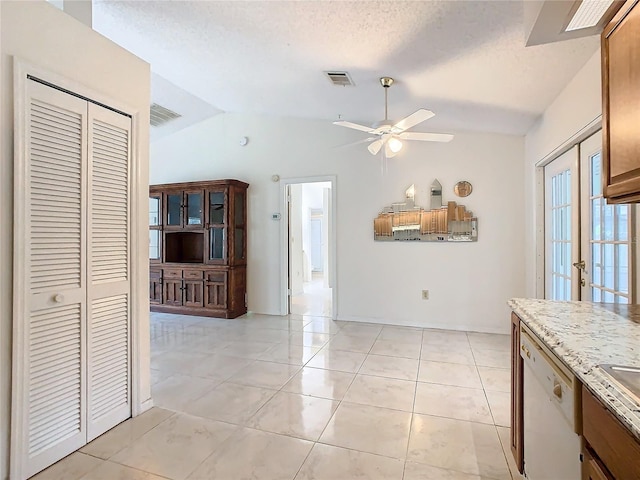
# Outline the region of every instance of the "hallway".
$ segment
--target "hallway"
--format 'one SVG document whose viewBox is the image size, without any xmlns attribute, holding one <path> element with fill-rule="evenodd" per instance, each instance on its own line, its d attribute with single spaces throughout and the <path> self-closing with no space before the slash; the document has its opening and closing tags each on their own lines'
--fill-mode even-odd
<svg viewBox="0 0 640 480">
<path fill-rule="evenodd" d="M 313 272 L 311 282 L 304 282 L 303 286 L 304 292 L 298 295 L 291 296 L 291 313 L 295 315 L 302 315 L 324 317 L 332 317 L 332 289 L 324 286 L 324 278 L 322 272 Z"/>
<path fill-rule="evenodd" d="M 319 317 L 250 315 L 234 320 L 216 319 L 153 313 L 151 319 L 153 409 L 122 424 L 34 478 L 63 480 L 232 480 L 249 479 L 272 480 L 345 480 L 353 478 L 400 480 L 456 479 L 463 480 L 511 479 L 512 458 L 509 449 L 509 336 L 431 330 L 336 321 Z"/>
</svg>

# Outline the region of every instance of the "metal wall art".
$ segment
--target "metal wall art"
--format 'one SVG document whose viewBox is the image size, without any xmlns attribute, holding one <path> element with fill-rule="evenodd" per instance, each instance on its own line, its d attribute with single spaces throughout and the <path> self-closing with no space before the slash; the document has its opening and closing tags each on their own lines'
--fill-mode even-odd
<svg viewBox="0 0 640 480">
<path fill-rule="evenodd" d="M 405 201 L 384 208 L 374 221 L 374 241 L 392 241 L 396 240 L 411 241 L 442 242 L 468 242 L 477 241 L 477 218 L 462 205 L 458 205 L 453 201 L 449 201 L 446 205 L 442 205 L 442 185 L 435 179 L 430 190 L 430 210 L 415 205 L 415 186 L 411 185 L 405 192 Z"/>
<path fill-rule="evenodd" d="M 458 181 L 454 187 L 454 193 L 459 197 L 466 197 L 471 194 L 472 190 L 472 184 L 467 181 Z"/>
</svg>

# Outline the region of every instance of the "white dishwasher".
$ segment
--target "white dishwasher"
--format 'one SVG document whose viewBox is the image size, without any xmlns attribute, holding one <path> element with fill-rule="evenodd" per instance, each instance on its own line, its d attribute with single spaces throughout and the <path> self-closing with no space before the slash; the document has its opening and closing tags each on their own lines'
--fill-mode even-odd
<svg viewBox="0 0 640 480">
<path fill-rule="evenodd" d="M 538 339 L 527 327 L 521 324 L 521 343 L 520 354 L 524 363 L 523 392 L 524 466 L 525 476 L 530 480 L 581 480 L 581 442 L 579 434 L 581 430 L 581 411 L 580 384 L 571 371 L 547 348 Z"/>
</svg>

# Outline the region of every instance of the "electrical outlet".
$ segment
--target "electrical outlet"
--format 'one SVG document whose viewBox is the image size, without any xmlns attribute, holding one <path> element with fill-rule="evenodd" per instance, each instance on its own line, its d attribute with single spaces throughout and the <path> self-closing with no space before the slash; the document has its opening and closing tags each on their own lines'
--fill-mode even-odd
<svg viewBox="0 0 640 480">
<path fill-rule="evenodd" d="M 429 290 L 422 290 L 422 299 L 424 300 L 428 300 L 429 298 Z"/>
</svg>

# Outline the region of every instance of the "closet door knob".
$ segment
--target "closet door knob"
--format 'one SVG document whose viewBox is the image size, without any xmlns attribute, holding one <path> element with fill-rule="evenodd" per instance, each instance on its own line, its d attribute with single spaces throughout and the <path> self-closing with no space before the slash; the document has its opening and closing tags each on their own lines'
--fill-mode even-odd
<svg viewBox="0 0 640 480">
<path fill-rule="evenodd" d="M 62 303 L 64 300 L 64 296 L 61 294 L 58 294 L 54 295 L 53 299 L 55 303 Z"/>
</svg>

